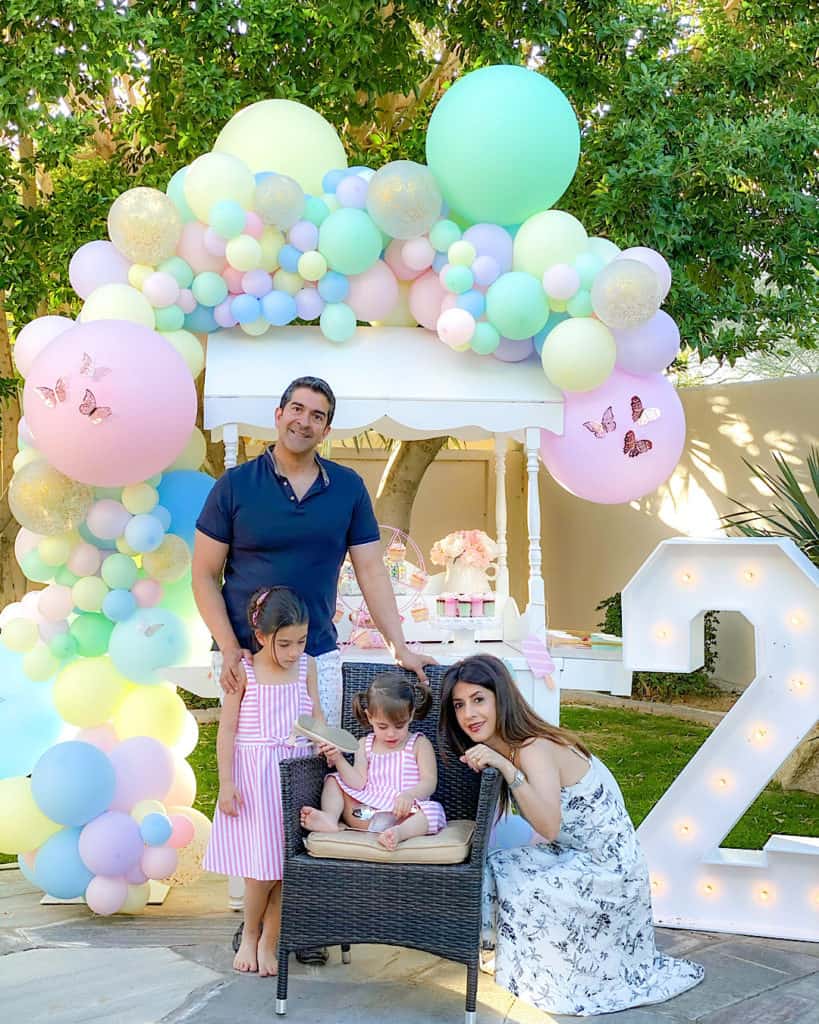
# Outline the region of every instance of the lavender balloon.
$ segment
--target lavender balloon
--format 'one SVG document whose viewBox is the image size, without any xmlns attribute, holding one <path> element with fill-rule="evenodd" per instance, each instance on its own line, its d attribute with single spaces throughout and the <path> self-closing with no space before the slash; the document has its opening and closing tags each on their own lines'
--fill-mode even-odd
<svg viewBox="0 0 819 1024">
<path fill-rule="evenodd" d="M 660 302 L 664 301 L 670 289 L 672 281 L 672 272 L 665 258 L 658 252 L 648 247 L 636 246 L 624 250 L 619 254 L 618 259 L 632 259 L 643 263 L 651 268 L 656 274 L 660 287 Z"/>
<path fill-rule="evenodd" d="M 114 794 L 110 804 L 112 810 L 129 812 L 138 801 L 148 799 L 163 800 L 171 787 L 174 776 L 174 761 L 170 750 L 157 740 L 149 737 L 134 737 L 124 741 L 112 750 L 109 756 L 114 767 L 116 782 Z"/>
<path fill-rule="evenodd" d="M 325 307 L 325 302 L 316 288 L 303 288 L 296 293 L 295 300 L 298 318 L 307 321 L 317 319 Z"/>
<path fill-rule="evenodd" d="M 478 256 L 490 256 L 497 262 L 501 273 L 511 271 L 513 259 L 513 240 L 511 236 L 504 228 L 494 224 L 486 223 L 474 224 L 463 233 L 463 239 L 471 244 L 475 249 Z"/>
<path fill-rule="evenodd" d="M 685 420 L 682 405 L 675 389 L 662 374 L 640 377 L 616 369 L 604 384 L 591 391 L 567 394 L 565 399 L 563 436 L 542 430 L 540 454 L 546 467 L 557 482 L 572 494 L 594 503 L 613 504 L 629 502 L 656 490 L 673 472 L 683 451 L 685 440 Z"/>
<path fill-rule="evenodd" d="M 93 291 L 101 285 L 115 283 L 128 284 L 128 271 L 131 264 L 109 240 L 98 240 L 84 244 L 74 253 L 69 264 L 69 279 L 72 287 L 77 295 L 85 301 Z"/>
<path fill-rule="evenodd" d="M 616 365 L 624 371 L 641 376 L 661 372 L 675 359 L 680 349 L 680 332 L 675 322 L 665 311 L 659 310 L 649 321 L 632 328 L 613 331 L 617 350 Z"/>
<path fill-rule="evenodd" d="M 91 872 L 108 877 L 119 877 L 139 862 L 144 852 L 144 845 L 139 826 L 130 815 L 120 811 L 109 811 L 96 818 L 84 827 L 79 837 L 79 852 L 83 862 Z"/>
<path fill-rule="evenodd" d="M 529 357 L 535 350 L 533 341 L 531 338 L 520 340 L 514 340 L 504 337 L 502 337 L 498 346 L 491 354 L 500 361 L 511 363 L 521 362 Z"/>
</svg>

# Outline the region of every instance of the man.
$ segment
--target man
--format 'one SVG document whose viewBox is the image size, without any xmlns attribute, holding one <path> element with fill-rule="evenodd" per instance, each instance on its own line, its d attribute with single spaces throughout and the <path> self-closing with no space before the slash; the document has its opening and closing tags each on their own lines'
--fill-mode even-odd
<svg viewBox="0 0 819 1024">
<path fill-rule="evenodd" d="M 342 682 L 340 653 L 333 623 L 339 572 L 347 551 L 372 619 L 381 632 L 396 662 L 427 682 L 423 666 L 434 661 L 407 649 L 390 580 L 382 557 L 379 530 L 364 483 L 355 471 L 319 457 L 316 450 L 330 432 L 336 401 L 330 386 L 318 377 L 300 377 L 287 386 L 275 415 L 277 442 L 256 459 L 228 470 L 215 484 L 197 521 L 192 572 L 193 593 L 200 613 L 224 658 L 220 682 L 225 691 L 234 692 L 244 680 L 243 658 L 250 658 L 253 644 L 247 613 L 248 598 L 259 588 L 275 584 L 292 586 L 307 603 L 310 615 L 307 651 L 316 661 L 320 698 L 329 724 L 340 724 Z"/>
</svg>

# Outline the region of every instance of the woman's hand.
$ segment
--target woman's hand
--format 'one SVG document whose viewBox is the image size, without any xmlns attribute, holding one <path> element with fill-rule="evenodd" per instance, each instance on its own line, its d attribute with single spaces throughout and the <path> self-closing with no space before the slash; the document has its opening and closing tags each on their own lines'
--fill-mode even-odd
<svg viewBox="0 0 819 1024">
<path fill-rule="evenodd" d="M 395 800 L 393 811 L 394 815 L 400 820 L 407 818 L 412 811 L 413 806 L 415 802 L 415 798 L 410 794 L 402 792 L 398 794 Z"/>
<path fill-rule="evenodd" d="M 232 782 L 226 782 L 219 786 L 218 801 L 218 805 L 221 812 L 232 817 L 237 817 L 240 809 L 243 804 L 243 800 L 241 795 Z"/>
<path fill-rule="evenodd" d="M 487 767 L 492 767 L 500 770 L 509 763 L 507 759 L 490 747 L 484 744 L 477 744 L 468 750 L 459 759 L 475 771 L 480 771 Z"/>
<path fill-rule="evenodd" d="M 329 766 L 336 767 L 340 759 L 343 760 L 343 754 L 337 747 L 327 742 L 323 742 L 318 745 L 318 755 L 324 755 Z"/>
</svg>

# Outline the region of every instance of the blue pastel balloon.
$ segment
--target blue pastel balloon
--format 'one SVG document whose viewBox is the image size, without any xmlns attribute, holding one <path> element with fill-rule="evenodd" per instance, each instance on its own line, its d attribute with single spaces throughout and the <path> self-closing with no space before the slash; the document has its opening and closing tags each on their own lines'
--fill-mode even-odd
<svg viewBox="0 0 819 1024">
<path fill-rule="evenodd" d="M 169 666 L 179 664 L 188 654 L 188 643 L 184 624 L 177 615 L 165 608 L 139 608 L 129 619 L 114 626 L 109 642 L 108 653 L 118 671 L 128 679 L 145 684 L 157 684 L 163 681 L 163 670 Z"/>
<path fill-rule="evenodd" d="M 270 171 L 261 171 L 263 172 L 258 172 L 254 175 L 255 181 L 257 185 L 270 178 L 274 176 L 274 172 Z"/>
<path fill-rule="evenodd" d="M 324 301 L 328 303 L 334 303 L 343 301 L 347 296 L 349 292 L 349 281 L 346 276 L 335 271 L 328 271 L 319 281 L 317 286 L 319 294 Z"/>
<path fill-rule="evenodd" d="M 263 297 L 261 301 L 261 315 L 274 326 L 283 326 L 292 322 L 296 317 L 298 313 L 296 301 L 294 297 L 281 290 L 273 290 Z"/>
<path fill-rule="evenodd" d="M 489 850 L 502 849 L 510 849 L 525 846 L 530 842 L 534 833 L 532 828 L 526 820 L 519 815 L 508 813 L 495 824 L 490 835 Z"/>
<path fill-rule="evenodd" d="M 298 264 L 302 252 L 292 244 L 285 244 L 279 251 L 278 258 L 281 268 L 287 272 L 294 273 L 298 272 Z"/>
<path fill-rule="evenodd" d="M 152 509 L 150 514 L 159 521 L 165 531 L 168 532 L 171 522 L 171 515 L 168 509 L 161 505 L 157 505 Z M 161 476 L 157 482 L 151 486 L 158 486 L 161 479 Z"/>
<path fill-rule="evenodd" d="M 59 899 L 71 899 L 82 896 L 93 876 L 81 859 L 78 848 L 80 828 L 65 828 L 51 836 L 39 849 L 35 857 L 34 878 L 37 885 L 50 895 Z"/>
<path fill-rule="evenodd" d="M 59 738 L 64 724 L 53 703 L 53 685 L 49 683 L 31 683 L 22 669 L 22 655 L 0 646 L 0 778 L 29 775 L 40 758 Z"/>
<path fill-rule="evenodd" d="M 97 747 L 80 741 L 72 740 L 55 745 L 45 752 L 34 767 L 31 779 L 32 795 L 39 808 L 50 819 L 64 825 L 81 826 L 105 811 L 113 798 L 116 783 L 114 768 L 108 756 Z"/>
<path fill-rule="evenodd" d="M 260 300 L 254 296 L 247 294 L 242 294 L 235 297 L 230 304 L 230 311 L 232 315 L 240 324 L 245 323 L 251 323 L 260 318 L 261 314 L 261 307 Z"/>
<path fill-rule="evenodd" d="M 436 255 L 433 259 L 432 268 L 436 273 L 440 272 L 447 263 L 448 262 L 446 253 L 436 253 Z"/>
<path fill-rule="evenodd" d="M 134 551 L 141 553 L 149 552 L 157 549 L 164 538 L 165 532 L 160 521 L 151 514 L 140 514 L 132 517 L 126 526 L 124 533 L 125 540 Z"/>
<path fill-rule="evenodd" d="M 153 846 L 161 846 L 170 838 L 172 831 L 172 825 L 169 818 L 165 815 L 160 813 L 149 813 L 142 821 L 140 828 L 141 837 L 146 844 Z"/>
<path fill-rule="evenodd" d="M 234 200 L 226 199 L 216 202 L 210 209 L 208 219 L 213 230 L 223 238 L 229 239 L 237 236 L 244 231 L 246 219 L 246 213 L 241 204 Z"/>
<path fill-rule="evenodd" d="M 347 169 L 338 169 L 326 172 L 322 180 L 322 188 L 324 192 L 328 194 L 334 194 L 340 181 L 349 173 Z"/>
<path fill-rule="evenodd" d="M 170 533 L 182 537 L 192 550 L 194 541 L 195 525 L 206 499 L 215 483 L 214 479 L 206 474 L 195 470 L 175 470 L 165 474 L 158 488 L 159 502 L 171 515 Z"/>
<path fill-rule="evenodd" d="M 102 606 L 103 614 L 113 622 L 119 622 L 127 620 L 136 610 L 136 600 L 129 590 L 119 589 L 113 589 L 105 596 Z"/>
<path fill-rule="evenodd" d="M 471 289 L 457 296 L 456 306 L 467 311 L 477 320 L 484 313 L 486 304 L 484 294 L 476 289 Z"/>
<path fill-rule="evenodd" d="M 194 333 L 210 333 L 218 329 L 219 326 L 214 318 L 212 310 L 205 306 L 199 305 L 192 313 L 185 315 L 184 320 L 184 329 Z"/>
</svg>

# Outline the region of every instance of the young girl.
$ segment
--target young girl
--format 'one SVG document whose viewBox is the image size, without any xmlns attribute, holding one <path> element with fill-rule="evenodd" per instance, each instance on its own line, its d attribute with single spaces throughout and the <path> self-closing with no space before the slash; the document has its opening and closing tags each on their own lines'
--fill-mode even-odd
<svg viewBox="0 0 819 1024">
<path fill-rule="evenodd" d="M 428 688 L 406 681 L 394 672 L 377 675 L 366 692 L 355 696 L 353 706 L 355 716 L 362 725 L 373 729 L 361 741 L 352 766 L 338 749 L 326 743 L 318 748 L 337 771 L 325 779 L 320 808 L 304 807 L 301 813 L 302 826 L 311 831 L 341 831 L 340 818 L 352 829 L 379 831 L 378 842 L 388 850 L 394 850 L 399 843 L 409 838 L 439 832 L 446 824 L 443 806 L 429 799 L 437 787 L 437 769 L 433 745 L 423 734 L 408 732 L 411 721 L 425 718 L 433 702 Z M 378 818 L 388 818 L 386 829 L 378 828 Z"/>
<path fill-rule="evenodd" d="M 551 1014 L 597 1015 L 670 999 L 702 981 L 702 966 L 658 952 L 655 945 L 647 866 L 617 783 L 606 767 L 570 732 L 541 720 L 524 700 L 502 661 L 489 655 L 474 655 L 450 667 L 444 677 L 440 731 L 450 746 L 476 772 L 492 766 L 504 777 L 502 806 L 513 802 L 542 839 L 534 845 L 490 852 L 484 876 L 483 948 L 495 954 L 494 979 L 516 996 Z"/>
<path fill-rule="evenodd" d="M 277 974 L 277 941 L 279 936 L 284 844 L 279 765 L 283 759 L 312 755 L 311 741 L 293 736 L 296 717 L 309 713 L 323 721 L 313 659 L 305 654 L 309 615 L 302 599 L 288 587 L 271 587 L 256 592 L 249 602 L 248 617 L 260 650 L 244 665 L 247 684 L 237 692 L 226 692 L 216 739 L 220 789 L 210 842 L 203 863 L 208 871 L 245 877 L 245 909 L 243 935 L 233 963 L 234 970 L 269 976 Z"/>
</svg>

